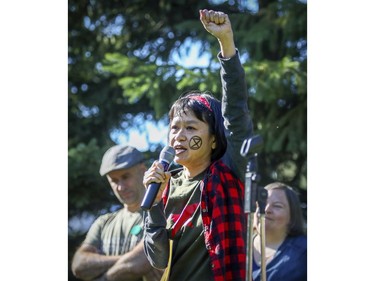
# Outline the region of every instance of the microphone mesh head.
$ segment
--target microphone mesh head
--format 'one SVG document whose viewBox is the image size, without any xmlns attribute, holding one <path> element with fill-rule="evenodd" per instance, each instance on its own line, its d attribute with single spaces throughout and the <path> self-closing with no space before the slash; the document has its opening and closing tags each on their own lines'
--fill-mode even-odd
<svg viewBox="0 0 375 281">
<path fill-rule="evenodd" d="M 169 163 L 173 161 L 175 154 L 175 149 L 174 151 L 173 147 L 167 146 L 165 146 L 161 152 L 160 155 L 160 160 L 163 160 Z"/>
</svg>

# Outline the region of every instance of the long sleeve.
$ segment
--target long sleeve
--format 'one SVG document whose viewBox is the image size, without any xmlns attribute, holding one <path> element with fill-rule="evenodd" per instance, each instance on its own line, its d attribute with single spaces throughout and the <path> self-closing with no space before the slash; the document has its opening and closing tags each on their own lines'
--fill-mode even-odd
<svg viewBox="0 0 375 281">
<path fill-rule="evenodd" d="M 161 202 L 157 205 L 152 207 L 146 214 L 144 221 L 144 247 L 145 253 L 148 259 L 152 266 L 159 269 L 163 269 L 167 267 L 169 255 L 169 242 L 168 233 L 166 229 L 166 219 L 163 210 L 163 205 Z"/>
<path fill-rule="evenodd" d="M 242 144 L 246 139 L 250 138 L 253 132 L 253 126 L 248 107 L 248 101 L 247 88 L 245 78 L 245 73 L 240 61 L 238 51 L 237 51 L 235 56 L 229 59 L 223 59 L 219 53 L 218 58 L 221 65 L 220 76 L 221 74 L 222 92 L 222 109 L 224 120 L 224 125 L 226 129 L 226 135 L 228 143 L 227 150 L 224 156 L 223 160 L 244 183 L 247 161 L 247 159 L 240 154 Z"/>
</svg>

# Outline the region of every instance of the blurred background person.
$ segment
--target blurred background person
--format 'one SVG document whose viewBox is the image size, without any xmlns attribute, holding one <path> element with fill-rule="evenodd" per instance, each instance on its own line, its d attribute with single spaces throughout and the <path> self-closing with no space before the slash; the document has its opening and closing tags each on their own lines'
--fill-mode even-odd
<svg viewBox="0 0 375 281">
<path fill-rule="evenodd" d="M 106 151 L 102 159 L 100 170 L 100 175 L 106 176 L 115 196 L 123 204 L 123 208 L 111 213 L 104 214 L 97 218 L 91 226 L 82 244 L 74 255 L 72 263 L 72 272 L 77 278 L 85 280 L 108 280 L 113 281 L 117 280 L 152 281 L 160 280 L 161 272 L 151 267 L 144 253 L 142 240 L 143 232 L 143 222 L 142 211 L 140 207 L 145 191 L 142 181 L 144 173 L 146 170 L 143 154 L 133 147 L 125 145 L 115 145 Z"/>
<path fill-rule="evenodd" d="M 297 193 L 290 187 L 280 182 L 275 182 L 267 185 L 265 188 L 268 192 L 267 203 L 265 209 L 265 251 L 266 275 L 267 281 L 307 281 L 307 239 L 305 226 L 300 201 Z M 261 249 L 260 230 L 259 207 L 254 215 L 254 222 L 255 232 L 253 242 L 253 281 L 261 281 Z"/>
</svg>

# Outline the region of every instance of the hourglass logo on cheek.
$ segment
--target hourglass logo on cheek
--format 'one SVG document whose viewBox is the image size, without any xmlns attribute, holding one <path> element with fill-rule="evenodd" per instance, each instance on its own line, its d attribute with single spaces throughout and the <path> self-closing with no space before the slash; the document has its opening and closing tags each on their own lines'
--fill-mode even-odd
<svg viewBox="0 0 375 281">
<path fill-rule="evenodd" d="M 190 149 L 194 150 L 198 150 L 202 145 L 202 140 L 201 138 L 197 136 L 194 136 L 190 139 L 189 144 Z"/>
</svg>

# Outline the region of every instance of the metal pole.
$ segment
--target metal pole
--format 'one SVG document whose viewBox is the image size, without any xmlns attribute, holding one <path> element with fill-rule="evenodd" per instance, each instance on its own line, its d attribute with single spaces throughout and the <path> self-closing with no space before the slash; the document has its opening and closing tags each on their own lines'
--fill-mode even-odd
<svg viewBox="0 0 375 281">
<path fill-rule="evenodd" d="M 253 213 L 249 213 L 247 216 L 248 222 L 247 241 L 247 245 L 246 264 L 246 268 L 247 272 L 246 277 L 246 281 L 250 281 L 252 280 L 253 262 L 253 256 L 252 252 L 253 246 L 253 238 L 252 240 L 253 234 L 253 218 L 254 214 Z"/>
<path fill-rule="evenodd" d="M 266 237 L 265 226 L 265 210 L 267 202 L 268 195 L 268 191 L 262 187 L 263 188 L 258 188 L 258 193 L 257 195 L 260 218 L 260 231 L 261 253 L 261 279 L 262 281 L 266 281 L 266 269 L 265 248 Z"/>
<path fill-rule="evenodd" d="M 265 249 L 265 214 L 261 214 L 260 217 L 260 233 L 261 251 L 261 279 L 262 281 L 266 281 L 266 268 Z"/>
</svg>

